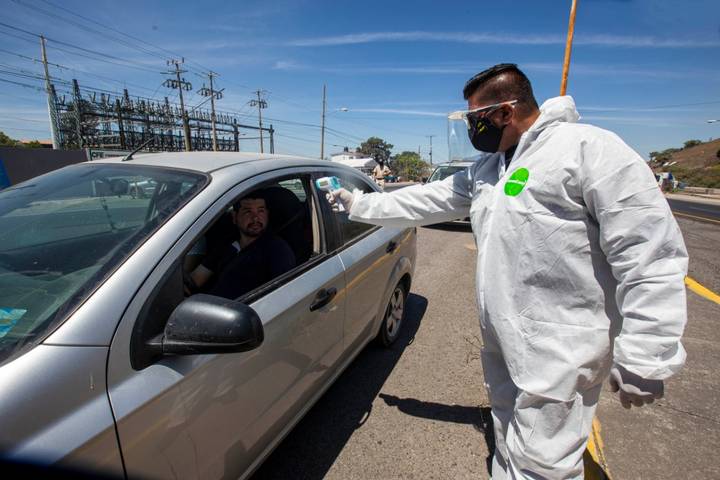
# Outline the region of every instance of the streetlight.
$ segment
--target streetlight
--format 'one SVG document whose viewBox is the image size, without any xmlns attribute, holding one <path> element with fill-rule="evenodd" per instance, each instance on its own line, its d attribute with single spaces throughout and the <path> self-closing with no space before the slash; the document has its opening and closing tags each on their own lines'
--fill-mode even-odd
<svg viewBox="0 0 720 480">
<path fill-rule="evenodd" d="M 339 111 L 345 112 L 349 111 L 347 107 L 343 107 L 334 109 L 326 115 L 326 90 L 324 85 L 323 88 L 323 105 L 322 112 L 321 135 L 320 158 L 324 159 L 325 133 L 325 124 L 326 116 L 329 116 Z"/>
</svg>

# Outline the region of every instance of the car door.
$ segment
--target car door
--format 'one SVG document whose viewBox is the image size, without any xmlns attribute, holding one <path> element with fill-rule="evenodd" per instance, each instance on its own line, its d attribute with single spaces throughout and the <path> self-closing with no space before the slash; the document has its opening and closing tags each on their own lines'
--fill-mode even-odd
<svg viewBox="0 0 720 480">
<path fill-rule="evenodd" d="M 310 175 L 297 169 L 261 175 L 240 184 L 217 200 L 174 245 L 142 286 L 125 314 L 111 346 L 108 370 L 109 394 L 114 413 L 125 466 L 129 477 L 152 478 L 238 478 L 251 470 L 297 420 L 332 375 L 342 349 L 344 298 L 332 294 L 344 290 L 344 271 L 340 258 L 327 254 L 317 199 L 310 188 Z M 313 234 L 313 253 L 307 261 L 248 296 L 246 301 L 262 319 L 265 340 L 257 349 L 243 353 L 165 357 L 148 360 L 138 339 L 148 324 L 163 324 L 174 304 L 179 304 L 178 289 L 182 289 L 182 266 L 185 255 L 234 200 L 250 190 L 270 183 L 276 186 L 288 179 L 299 179 L 305 187 Z"/>
<path fill-rule="evenodd" d="M 333 212 L 325 207 L 326 223 L 334 225 L 335 231 L 335 247 L 346 271 L 346 313 L 344 333 L 344 342 L 347 352 L 353 352 L 366 341 L 368 337 L 375 334 L 374 327 L 379 324 L 377 316 L 383 302 L 388 298 L 389 289 L 395 286 L 388 283 L 397 260 L 397 248 L 404 237 L 402 229 L 374 226 L 349 220 L 347 212 Z M 367 193 L 374 192 L 375 188 L 362 175 L 338 169 L 330 170 L 323 174 L 337 176 L 342 187 L 351 191 L 359 189 Z"/>
</svg>

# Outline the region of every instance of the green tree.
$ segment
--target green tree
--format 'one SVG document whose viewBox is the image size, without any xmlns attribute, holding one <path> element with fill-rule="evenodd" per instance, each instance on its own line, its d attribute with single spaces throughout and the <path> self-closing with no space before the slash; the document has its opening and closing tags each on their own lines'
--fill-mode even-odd
<svg viewBox="0 0 720 480">
<path fill-rule="evenodd" d="M 4 132 L 0 131 L 0 146 L 12 147 L 17 146 L 18 146 L 18 141 L 11 138 L 7 135 Z"/>
<path fill-rule="evenodd" d="M 404 179 L 414 180 L 416 181 L 421 179 L 429 170 L 429 164 L 423 160 L 417 152 L 405 151 L 393 157 L 392 162 L 392 168 L 394 171 L 395 175 L 402 177 Z"/>
<path fill-rule="evenodd" d="M 393 145 L 386 142 L 382 139 L 378 137 L 369 137 L 366 141 L 361 143 L 360 148 L 360 152 L 382 162 L 387 163 L 390 156 Z"/>
<path fill-rule="evenodd" d="M 685 142 L 684 143 L 684 147 L 682 148 L 689 148 L 698 145 L 699 145 L 703 142 L 701 140 L 697 140 L 696 139 L 692 140 L 689 140 Z"/>
</svg>

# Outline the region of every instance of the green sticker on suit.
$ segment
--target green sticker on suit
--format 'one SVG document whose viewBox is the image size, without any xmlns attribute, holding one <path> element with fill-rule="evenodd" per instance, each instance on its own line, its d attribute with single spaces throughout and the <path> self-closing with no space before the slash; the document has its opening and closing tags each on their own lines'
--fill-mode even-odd
<svg viewBox="0 0 720 480">
<path fill-rule="evenodd" d="M 529 171 L 525 168 L 519 168 L 512 173 L 510 177 L 506 182 L 504 187 L 504 191 L 506 195 L 511 196 L 516 196 L 520 194 L 523 190 L 529 178 Z"/>
</svg>

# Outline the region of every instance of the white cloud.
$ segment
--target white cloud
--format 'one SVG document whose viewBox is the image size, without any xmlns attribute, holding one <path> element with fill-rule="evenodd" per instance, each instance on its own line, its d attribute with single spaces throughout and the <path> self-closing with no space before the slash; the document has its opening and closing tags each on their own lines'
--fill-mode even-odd
<svg viewBox="0 0 720 480">
<path fill-rule="evenodd" d="M 396 32 L 364 32 L 332 36 L 296 39 L 289 41 L 286 45 L 298 47 L 314 47 L 347 45 L 383 42 L 448 42 L 482 44 L 539 45 L 563 45 L 566 39 L 566 35 L 550 34 L 477 33 L 464 32 L 398 31 Z M 595 34 L 593 35 L 576 35 L 574 41 L 575 45 L 588 45 L 614 47 L 661 48 L 683 48 L 716 47 L 720 46 L 720 40 L 685 38 L 677 39 L 646 36 L 632 36 Z"/>
<path fill-rule="evenodd" d="M 327 73 L 352 75 L 401 74 L 449 75 L 456 74 L 469 75 L 477 71 L 480 62 L 431 64 L 423 65 L 352 64 L 327 66 L 301 63 L 291 60 L 281 60 L 274 63 L 273 70 L 321 72 Z M 668 70 L 651 67 L 640 67 L 632 66 L 576 63 L 571 65 L 570 75 L 587 75 L 618 78 L 624 80 L 631 80 L 639 77 L 655 79 L 680 79 L 691 78 L 720 79 L 720 72 L 705 70 Z M 528 72 L 555 73 L 559 74 L 562 69 L 561 63 L 541 63 L 533 62 L 527 63 L 519 62 L 520 68 Z"/>
<path fill-rule="evenodd" d="M 698 122 L 686 121 L 679 121 L 675 118 L 665 118 L 653 116 L 615 116 L 593 115 L 581 116 L 580 123 L 593 122 L 607 123 L 615 125 L 634 125 L 644 127 L 676 127 L 680 125 L 697 127 Z"/>
<path fill-rule="evenodd" d="M 401 109 L 379 108 L 352 108 L 349 110 L 353 112 L 374 113 L 382 113 L 403 115 L 420 116 L 445 117 L 447 113 L 419 110 Z"/>
</svg>

